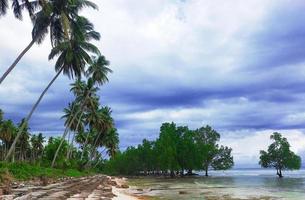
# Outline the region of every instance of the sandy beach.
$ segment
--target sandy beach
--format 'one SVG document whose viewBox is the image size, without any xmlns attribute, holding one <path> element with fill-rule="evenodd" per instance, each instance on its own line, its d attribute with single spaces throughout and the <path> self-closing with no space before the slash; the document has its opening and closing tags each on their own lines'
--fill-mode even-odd
<svg viewBox="0 0 305 200">
<path fill-rule="evenodd" d="M 112 193 L 116 196 L 111 199 L 116 200 L 144 200 L 148 199 L 147 197 L 139 195 L 139 196 L 134 194 L 134 192 L 132 192 L 130 186 L 128 186 L 128 183 L 127 178 L 117 178 L 118 177 L 114 178 L 114 180 L 117 184 L 117 186 L 112 186 Z"/>
</svg>

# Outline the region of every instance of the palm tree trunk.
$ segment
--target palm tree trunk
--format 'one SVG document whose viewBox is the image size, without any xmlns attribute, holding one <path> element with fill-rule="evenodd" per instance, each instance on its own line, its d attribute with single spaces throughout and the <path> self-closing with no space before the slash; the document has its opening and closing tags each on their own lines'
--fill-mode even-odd
<svg viewBox="0 0 305 200">
<path fill-rule="evenodd" d="M 99 140 L 101 133 L 99 134 L 98 135 L 94 142 L 93 148 L 90 155 L 90 160 L 93 158 L 95 151 L 97 147 L 96 148 L 97 144 L 98 139 Z"/>
<path fill-rule="evenodd" d="M 63 66 L 57 73 L 55 76 L 47 86 L 42 93 L 32 108 L 30 112 L 27 117 L 26 117 L 19 130 L 16 137 L 15 138 L 12 145 L 11 146 L 5 158 L 5 161 L 7 161 L 11 156 L 15 148 L 16 144 L 24 129 L 26 125 L 31 118 L 33 113 L 36 109 L 42 99 L 48 90 L 58 77 L 61 73 L 63 69 Z"/>
<path fill-rule="evenodd" d="M 66 159 L 69 160 L 70 159 L 70 155 L 73 148 L 73 141 L 75 137 L 75 132 L 73 132 L 73 135 L 70 143 L 69 144 L 66 156 Z"/>
<path fill-rule="evenodd" d="M 0 84 L 2 83 L 7 76 L 15 67 L 21 59 L 33 45 L 35 42 L 34 38 L 27 47 L 23 50 L 12 64 L 6 71 L 2 76 L 0 79 Z"/>
<path fill-rule="evenodd" d="M 75 114 L 77 115 L 73 116 L 73 117 L 66 128 L 63 134 L 60 145 L 58 147 L 54 156 L 51 167 L 54 167 L 55 162 L 58 155 L 60 149 L 64 141 L 67 134 L 67 132 L 70 128 L 72 124 L 79 112 L 80 112 L 82 112 L 83 114 L 84 102 L 81 106 L 81 107 L 80 111 Z M 85 101 L 89 95 L 89 94 L 85 97 Z"/>
<path fill-rule="evenodd" d="M 72 120 L 68 123 L 70 124 L 66 127 L 61 139 L 61 141 L 56 151 L 52 161 L 51 167 L 53 168 L 55 164 L 56 159 L 58 155 L 60 149 L 63 144 L 63 142 L 64 142 L 70 126 L 71 126 L 73 120 Z"/>
<path fill-rule="evenodd" d="M 74 132 L 73 136 L 70 147 L 69 147 L 67 155 L 67 159 L 69 159 L 70 155 L 71 150 L 72 151 L 74 139 L 75 138 L 75 134 Z M 79 119 L 76 127 L 76 131 L 77 131 L 81 121 L 83 114 L 83 112 L 82 112 Z"/>
<path fill-rule="evenodd" d="M 88 133 L 86 138 L 85 143 L 83 147 L 83 149 L 80 160 L 82 161 L 84 155 L 85 149 L 87 145 L 89 136 L 89 133 Z"/>
</svg>

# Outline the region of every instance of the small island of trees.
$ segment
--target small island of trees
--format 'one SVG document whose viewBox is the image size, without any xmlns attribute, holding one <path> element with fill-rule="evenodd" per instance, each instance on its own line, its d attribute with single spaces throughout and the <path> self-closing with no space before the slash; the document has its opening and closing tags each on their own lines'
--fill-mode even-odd
<svg viewBox="0 0 305 200">
<path fill-rule="evenodd" d="M 179 175 L 193 175 L 193 170 L 204 170 L 207 177 L 209 169 L 220 170 L 226 170 L 232 168 L 234 164 L 232 154 L 231 156 L 232 149 L 218 144 L 221 135 L 211 127 L 207 126 L 195 130 L 191 130 L 186 126 L 178 126 L 173 122 L 171 123 L 163 123 L 160 129 L 159 137 L 154 141 L 143 140 L 142 144 L 138 145 L 138 147 L 128 147 L 126 151 L 119 153 L 105 164 L 104 171 L 109 174 L 138 175 L 170 175 L 171 177 Z"/>
</svg>

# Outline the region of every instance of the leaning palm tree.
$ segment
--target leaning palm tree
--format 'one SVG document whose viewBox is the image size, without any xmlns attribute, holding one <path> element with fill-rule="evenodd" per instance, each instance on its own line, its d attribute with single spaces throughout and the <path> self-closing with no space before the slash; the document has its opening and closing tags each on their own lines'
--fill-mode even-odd
<svg viewBox="0 0 305 200">
<path fill-rule="evenodd" d="M 70 105 L 66 108 L 64 110 L 65 115 L 62 116 L 62 118 L 66 118 L 65 123 L 66 128 L 69 124 L 71 124 L 68 130 L 73 132 L 72 140 L 71 138 L 71 143 L 69 146 L 67 153 L 67 159 L 69 159 L 71 151 L 72 151 L 74 139 L 75 137 L 75 132 L 79 132 L 83 130 L 83 125 L 84 121 L 83 114 L 84 113 L 80 112 L 80 106 L 76 103 L 78 102 L 73 102 L 72 104 L 68 104 Z"/>
<path fill-rule="evenodd" d="M 75 77 L 80 78 L 84 72 L 85 66 L 91 62 L 90 53 L 100 55 L 99 49 L 88 41 L 79 40 L 80 37 L 73 35 L 73 30 L 69 40 L 63 41 L 53 48 L 49 56 L 49 59 L 53 59 L 54 57 L 59 56 L 55 65 L 56 74 L 54 77 L 44 90 L 38 99 L 25 119 L 25 123 L 21 126 L 15 139 L 9 151 L 6 156 L 5 161 L 11 156 L 13 151 L 22 131 L 25 127 L 25 125 L 31 118 L 33 113 L 48 90 L 59 76 L 62 73 L 70 78 L 74 78 Z M 93 30 L 85 30 L 89 27 L 83 27 L 84 35 Z M 82 26 L 82 24 L 79 25 Z"/>
<path fill-rule="evenodd" d="M 102 85 L 109 81 L 108 76 L 109 73 L 112 73 L 112 70 L 106 66 L 109 66 L 110 62 L 107 60 L 106 60 L 105 56 L 102 55 L 96 58 L 94 56 L 92 64 L 89 66 L 86 72 L 87 76 L 92 78 L 96 84 L 101 86 Z"/>
<path fill-rule="evenodd" d="M 109 107 L 106 106 L 101 108 L 96 111 L 98 116 L 96 121 L 94 125 L 98 131 L 93 144 L 92 143 L 91 156 L 89 157 L 93 158 L 94 154 L 94 153 L 98 147 L 98 146 L 102 146 L 104 138 L 108 133 L 114 126 L 113 117 L 112 119 L 111 114 L 112 112 L 110 107 Z"/>
<path fill-rule="evenodd" d="M 96 87 L 94 87 L 92 79 L 88 79 L 87 83 L 88 84 L 82 83 L 86 86 L 82 88 L 85 89 L 76 97 L 76 101 L 81 105 L 80 107 L 81 117 L 83 116 L 83 112 L 89 107 L 98 107 L 98 98 L 96 94 L 96 92 L 98 88 Z M 61 142 L 57 149 L 52 162 L 52 168 L 55 164 L 55 162 L 61 147 L 70 128 L 72 126 L 72 122 L 76 119 L 77 115 L 74 115 L 72 119 L 66 127 L 64 132 L 62 136 Z"/>
<path fill-rule="evenodd" d="M 37 3 L 26 3 L 29 1 L 25 0 L 24 4 L 20 5 L 18 0 L 13 0 L 16 6 L 14 6 L 14 11 L 16 17 L 19 16 L 19 9 L 15 9 L 21 7 L 28 7 L 29 10 L 31 10 L 32 20 L 34 24 L 32 32 L 32 39 L 28 46 L 20 53 L 16 59 L 5 72 L 0 79 L 0 84 L 4 81 L 7 76 L 15 67 L 21 59 L 35 43 L 41 44 L 45 37 L 49 31 L 48 28 L 50 29 L 50 35 L 51 43 L 53 47 L 57 45 L 63 41 L 68 39 L 69 35 L 73 28 L 72 26 L 78 16 L 78 12 L 85 7 L 90 7 L 97 10 L 97 5 L 89 1 L 85 0 L 75 0 L 71 1 L 67 0 L 53 0 L 45 1 L 47 0 L 33 1 Z M 0 5 L 2 4 L 1 8 L 3 8 L 2 13 L 5 13 L 7 8 L 7 0 L 1 0 Z M 37 7 L 41 7 L 40 11 L 34 14 L 34 4 Z"/>
<path fill-rule="evenodd" d="M 34 0 L 36 1 L 22 0 L 21 2 L 18 0 L 11 0 L 12 2 L 12 7 L 15 17 L 19 19 L 22 19 L 22 12 L 23 10 L 27 10 L 31 18 L 33 18 L 35 10 L 42 6 L 41 5 L 42 1 Z M 6 14 L 9 7 L 9 1 L 7 0 L 0 0 L 0 16 L 4 15 Z"/>
<path fill-rule="evenodd" d="M 113 128 L 109 130 L 104 139 L 103 144 L 107 149 L 107 152 L 110 157 L 114 157 L 118 150 L 119 138 L 119 136 L 117 132 L 117 129 Z"/>
<path fill-rule="evenodd" d="M 30 135 L 29 130 L 29 128 L 26 122 L 26 125 L 22 132 L 20 136 L 20 139 L 17 144 L 17 149 L 19 149 L 19 153 L 18 151 L 19 157 L 17 158 L 21 161 L 24 161 L 26 159 L 27 151 L 28 151 L 30 146 L 29 141 Z M 22 119 L 21 123 L 18 125 L 21 126 L 23 124 L 25 119 Z"/>
<path fill-rule="evenodd" d="M 5 15 L 7 12 L 8 6 L 9 8 L 8 4 L 8 0 L 0 0 L 0 16 L 3 15 Z"/>
</svg>

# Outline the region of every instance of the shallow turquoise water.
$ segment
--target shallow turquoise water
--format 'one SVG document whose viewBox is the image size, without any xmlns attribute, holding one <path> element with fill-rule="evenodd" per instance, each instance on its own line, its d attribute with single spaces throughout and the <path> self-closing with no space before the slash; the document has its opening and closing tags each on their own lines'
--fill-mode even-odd
<svg viewBox="0 0 305 200">
<path fill-rule="evenodd" d="M 143 190 L 141 192 L 134 190 L 133 193 L 144 193 L 145 195 L 161 197 L 165 199 L 231 199 L 235 198 L 240 199 L 276 199 L 299 200 L 305 200 L 305 170 L 302 170 L 290 172 L 284 172 L 284 178 L 280 179 L 275 176 L 275 170 L 248 169 L 244 169 L 242 170 L 232 170 L 224 172 L 211 172 L 209 177 L 204 177 L 202 176 L 190 178 L 164 179 L 165 178 L 152 178 L 132 179 L 131 182 L 137 183 Z M 185 193 L 187 194 L 179 194 L 179 192 Z"/>
</svg>

